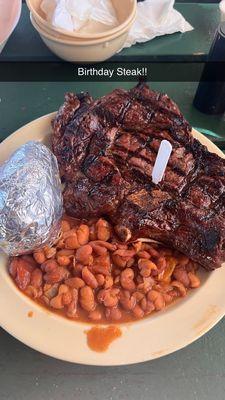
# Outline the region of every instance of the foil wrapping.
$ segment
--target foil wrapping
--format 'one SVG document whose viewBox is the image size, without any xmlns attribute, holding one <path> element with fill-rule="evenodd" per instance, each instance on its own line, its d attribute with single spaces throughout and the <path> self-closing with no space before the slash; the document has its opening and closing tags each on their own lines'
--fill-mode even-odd
<svg viewBox="0 0 225 400">
<path fill-rule="evenodd" d="M 63 204 L 60 179 L 57 161 L 52 152 L 44 145 L 39 142 L 30 141 L 18 149 L 4 164 L 0 166 L 0 249 L 7 254 L 13 256 L 27 253 L 40 248 L 48 244 L 52 244 L 58 236 L 60 228 L 60 221 L 63 211 Z"/>
</svg>

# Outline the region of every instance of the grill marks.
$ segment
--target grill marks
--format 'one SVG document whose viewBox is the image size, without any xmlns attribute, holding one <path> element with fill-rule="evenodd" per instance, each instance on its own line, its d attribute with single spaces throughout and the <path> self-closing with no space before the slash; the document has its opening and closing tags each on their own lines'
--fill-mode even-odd
<svg viewBox="0 0 225 400">
<path fill-rule="evenodd" d="M 145 85 L 139 85 L 130 91 L 118 89 L 96 101 L 86 94 L 76 96 L 71 94 L 67 95 L 65 103 L 53 122 L 53 150 L 58 160 L 62 178 L 65 182 L 64 203 L 67 213 L 78 218 L 86 218 L 104 215 L 108 216 L 113 222 L 131 232 L 133 238 L 143 236 L 162 241 L 183 252 L 209 269 L 217 268 L 225 257 L 225 161 L 210 152 L 191 136 L 191 128 L 180 112 L 177 106 L 166 96 L 152 91 Z M 169 140 L 173 149 L 164 178 L 157 186 L 152 183 L 151 175 L 160 143 L 163 139 Z"/>
</svg>

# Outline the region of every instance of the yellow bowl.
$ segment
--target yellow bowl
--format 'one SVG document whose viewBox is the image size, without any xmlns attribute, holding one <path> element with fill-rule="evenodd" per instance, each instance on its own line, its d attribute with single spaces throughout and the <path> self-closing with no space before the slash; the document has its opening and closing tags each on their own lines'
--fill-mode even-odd
<svg viewBox="0 0 225 400">
<path fill-rule="evenodd" d="M 128 26 L 130 26 L 131 21 L 133 21 L 136 15 L 137 5 L 137 0 L 112 0 L 112 3 L 115 9 L 117 17 L 119 24 L 114 28 L 103 29 L 101 24 L 96 22 L 91 24 L 88 29 L 86 28 L 77 32 L 70 32 L 66 30 L 53 26 L 50 22 L 46 20 L 46 15 L 41 9 L 41 4 L 42 0 L 26 0 L 28 6 L 35 19 L 39 26 L 49 31 L 49 34 L 57 34 L 64 35 L 76 39 L 99 39 L 104 37 L 113 35 L 123 30 Z"/>
<path fill-rule="evenodd" d="M 93 63 L 100 62 L 104 61 L 108 59 L 118 52 L 123 46 L 127 38 L 130 29 L 134 21 L 135 17 L 131 20 L 130 24 L 121 31 L 115 33 L 109 37 L 104 37 L 100 39 L 90 40 L 79 40 L 72 38 L 68 39 L 64 39 L 62 35 L 50 35 L 49 32 L 39 25 L 32 14 L 30 14 L 31 22 L 33 26 L 38 32 L 40 36 L 48 48 L 61 59 L 71 62 L 82 63 Z"/>
</svg>

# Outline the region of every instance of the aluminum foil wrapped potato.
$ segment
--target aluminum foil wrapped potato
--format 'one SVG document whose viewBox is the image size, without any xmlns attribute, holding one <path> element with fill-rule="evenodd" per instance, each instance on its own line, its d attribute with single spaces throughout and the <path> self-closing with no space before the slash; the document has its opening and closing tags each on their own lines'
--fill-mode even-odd
<svg viewBox="0 0 225 400">
<path fill-rule="evenodd" d="M 38 142 L 30 141 L 18 149 L 0 168 L 0 249 L 9 255 L 18 255 L 26 253 L 39 248 L 54 241 L 59 234 L 60 226 L 60 221 L 63 211 L 63 204 L 61 190 L 61 183 L 59 175 L 57 160 L 51 151 L 44 145 Z"/>
</svg>

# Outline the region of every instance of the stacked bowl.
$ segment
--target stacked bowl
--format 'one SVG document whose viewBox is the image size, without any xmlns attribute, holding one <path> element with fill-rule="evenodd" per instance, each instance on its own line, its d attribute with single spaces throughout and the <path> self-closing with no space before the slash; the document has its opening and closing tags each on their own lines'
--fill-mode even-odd
<svg viewBox="0 0 225 400">
<path fill-rule="evenodd" d="M 136 16 L 137 4 L 137 0 L 112 0 L 112 4 L 115 10 L 118 22 L 118 25 L 112 29 L 103 30 L 99 23 L 94 23 L 85 30 L 85 29 L 76 32 L 72 32 L 55 27 L 49 22 L 47 17 L 41 8 L 42 0 L 26 0 L 28 6 L 30 10 L 30 16 L 32 25 L 37 31 L 42 39 L 49 49 L 59 57 L 67 61 L 83 63 L 92 63 L 104 61 L 111 57 L 121 49 L 122 49 L 127 38 L 129 31 L 135 20 Z"/>
</svg>

